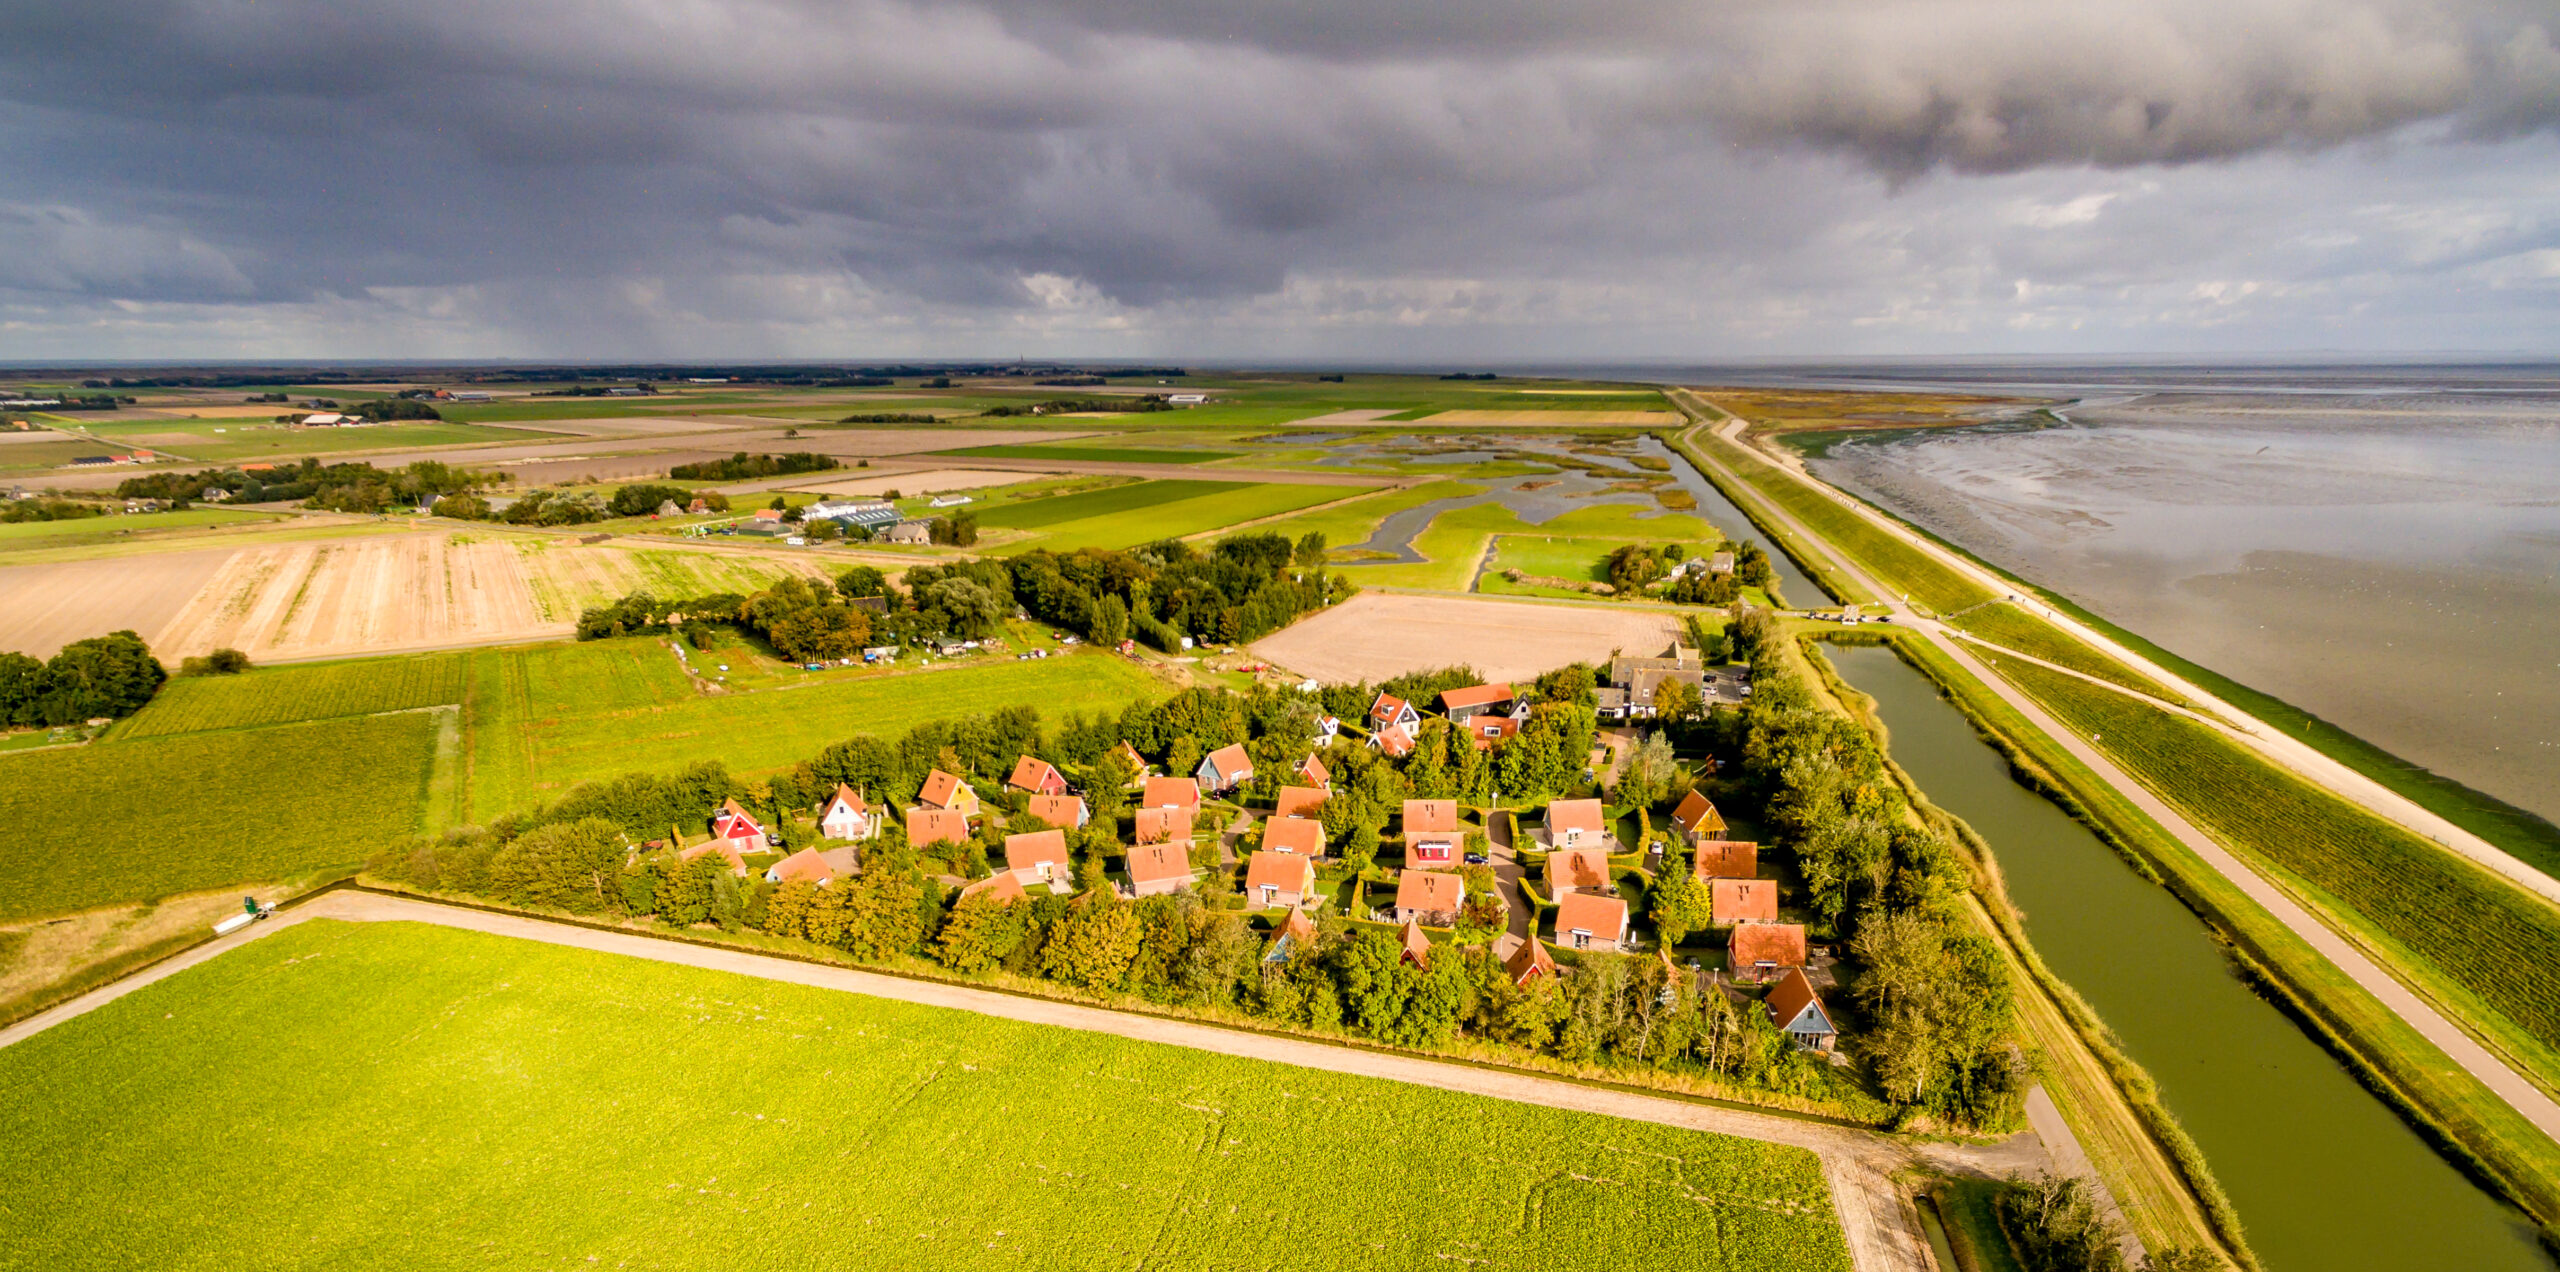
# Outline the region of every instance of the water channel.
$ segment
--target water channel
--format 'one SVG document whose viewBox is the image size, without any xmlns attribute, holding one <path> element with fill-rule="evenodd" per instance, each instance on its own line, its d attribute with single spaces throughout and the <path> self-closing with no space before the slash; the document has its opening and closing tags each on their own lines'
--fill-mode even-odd
<svg viewBox="0 0 2560 1272">
<path fill-rule="evenodd" d="M 1891 734 L 1891 752 L 1934 802 L 1969 822 L 1993 847 L 2033 942 L 2054 971 L 2081 993 L 2157 1080 L 2167 1105 L 2195 1137 L 2237 1208 L 2254 1251 L 2272 1272 L 2551 1271 L 2527 1219 L 2475 1186 L 2240 977 L 2199 920 L 2162 888 L 2147 881 L 2054 804 L 2010 779 L 2005 761 L 1927 679 L 1882 647 L 1844 647 L 1826 651 L 1846 680 L 1875 699 Z"/>
</svg>

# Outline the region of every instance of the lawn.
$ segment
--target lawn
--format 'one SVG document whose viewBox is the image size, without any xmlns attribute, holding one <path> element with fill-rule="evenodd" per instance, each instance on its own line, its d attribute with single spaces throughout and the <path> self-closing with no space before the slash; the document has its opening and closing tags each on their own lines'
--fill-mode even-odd
<svg viewBox="0 0 2560 1272">
<path fill-rule="evenodd" d="M 55 548 L 101 543 L 161 532 L 250 524 L 278 520 L 278 514 L 243 510 L 192 508 L 181 511 L 90 517 L 65 520 L 0 523 L 0 552 Z"/>
<path fill-rule="evenodd" d="M 1557 1272 L 1655 1267 L 1844 1271 L 1851 1265 L 1817 1158 L 1792 1148 L 420 924 L 310 921 L 158 983 L 0 1052 L 0 1226 L 0 1269 L 697 1266 L 733 1269 L 1418 1268 L 1454 1263 Z"/>
<path fill-rule="evenodd" d="M 942 455 L 989 458 L 1159 464 L 1194 464 L 1234 458 L 1240 453 L 1204 450 L 1097 446 L 1065 444 L 992 445 L 934 452 Z"/>
<path fill-rule="evenodd" d="M 344 717 L 461 703 L 466 655 L 446 653 L 256 669 L 239 675 L 182 677 L 171 681 L 118 735 L 124 740 Z"/>
<path fill-rule="evenodd" d="M 1003 554 L 1042 548 L 1067 553 L 1084 547 L 1123 548 L 1167 538 L 1179 538 L 1215 531 L 1247 521 L 1289 513 L 1318 504 L 1354 498 L 1370 488 L 1358 486 L 1277 483 L 1269 484 L 1197 483 L 1188 481 L 1151 483 L 1015 506 L 1026 513 L 1043 505 L 1091 498 L 1100 503 L 1121 502 L 1123 510 L 1043 523 L 1038 538 L 994 549 Z M 1156 502 L 1132 506 L 1126 503 L 1152 488 L 1175 487 L 1176 491 L 1158 491 Z M 1180 488 L 1205 487 L 1209 490 L 1179 498 Z"/>
<path fill-rule="evenodd" d="M 435 713 L 417 712 L 247 730 L 186 734 L 0 757 L 0 840 L 0 920 L 51 914 L 360 862 L 374 847 L 418 830 L 439 721 Z"/>
</svg>

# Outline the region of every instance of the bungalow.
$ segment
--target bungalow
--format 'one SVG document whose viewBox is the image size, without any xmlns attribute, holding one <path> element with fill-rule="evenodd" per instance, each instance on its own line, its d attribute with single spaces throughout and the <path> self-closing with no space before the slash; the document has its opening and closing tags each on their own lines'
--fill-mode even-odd
<svg viewBox="0 0 2560 1272">
<path fill-rule="evenodd" d="M 1550 896 L 1559 901 L 1566 896 L 1584 892 L 1605 893 L 1612 889 L 1609 861 L 1605 848 L 1585 847 L 1553 851 L 1545 860 L 1545 880 Z"/>
<path fill-rule="evenodd" d="M 1142 808 L 1135 813 L 1135 839 L 1140 845 L 1162 843 L 1188 843 L 1193 836 L 1193 815 L 1191 810 L 1180 808 Z"/>
<path fill-rule="evenodd" d="M 1751 879 L 1757 877 L 1757 846 L 1755 842 L 1714 840 L 1700 840 L 1694 851 L 1692 867 L 1694 877 L 1703 882 L 1721 879 Z"/>
<path fill-rule="evenodd" d="M 1124 741 L 1112 752 L 1125 762 L 1134 778 L 1144 777 L 1148 773 L 1149 766 L 1144 759 L 1129 742 Z"/>
<path fill-rule="evenodd" d="M 1776 881 L 1753 878 L 1718 878 L 1709 880 L 1711 925 L 1720 927 L 1738 923 L 1775 922 L 1778 918 Z"/>
<path fill-rule="evenodd" d="M 1195 813 L 1200 806 L 1200 786 L 1196 779 L 1180 777 L 1151 777 L 1146 779 L 1140 804 L 1141 808 L 1176 808 Z"/>
<path fill-rule="evenodd" d="M 1394 922 L 1419 921 L 1442 927 L 1453 926 L 1464 901 L 1464 883 L 1456 872 L 1408 869 L 1400 873 L 1392 914 Z"/>
<path fill-rule="evenodd" d="M 1472 744 L 1477 751 L 1490 751 L 1496 743 L 1506 740 L 1519 733 L 1521 720 L 1509 716 L 1488 714 L 1479 716 L 1464 724 Z"/>
<path fill-rule="evenodd" d="M 1006 905 L 1026 895 L 1022 884 L 1011 870 L 1004 870 L 961 888 L 957 901 L 964 902 L 974 896 L 984 895 L 991 897 L 998 905 Z"/>
<path fill-rule="evenodd" d="M 931 541 L 930 525 L 927 521 L 913 520 L 904 520 L 890 526 L 879 533 L 879 538 L 886 543 L 900 545 L 929 545 Z"/>
<path fill-rule="evenodd" d="M 1553 977 L 1556 973 L 1556 965 L 1543 943 L 1536 938 L 1534 932 L 1528 937 L 1520 940 L 1504 959 L 1505 970 L 1516 986 L 1524 987 L 1539 977 Z"/>
<path fill-rule="evenodd" d="M 1020 757 L 1005 786 L 1034 795 L 1063 795 L 1067 789 L 1066 781 L 1056 768 L 1047 762 L 1027 755 Z"/>
<path fill-rule="evenodd" d="M 1443 692 L 1440 696 L 1440 705 L 1443 713 L 1452 721 L 1463 722 L 1488 713 L 1507 717 L 1516 698 L 1511 685 L 1503 684 L 1482 684 Z"/>
<path fill-rule="evenodd" d="M 1692 789 L 1674 810 L 1673 819 L 1680 830 L 1694 840 L 1708 834 L 1720 834 L 1727 829 L 1726 823 L 1712 803 L 1702 792 Z"/>
<path fill-rule="evenodd" d="M 1126 867 L 1134 895 L 1142 897 L 1189 889 L 1195 882 L 1187 844 L 1168 843 L 1133 847 L 1126 853 Z"/>
<path fill-rule="evenodd" d="M 1294 910 L 1316 898 L 1316 873 L 1313 861 L 1306 855 L 1285 851 L 1261 851 L 1249 858 L 1245 891 L 1250 904 L 1264 908 L 1285 906 Z"/>
<path fill-rule="evenodd" d="M 1283 920 L 1263 955 L 1262 961 L 1267 964 L 1285 962 L 1298 950 L 1312 948 L 1318 939 L 1317 927 L 1303 910 L 1293 909 L 1287 918 Z"/>
<path fill-rule="evenodd" d="M 1288 786 L 1279 790 L 1273 814 L 1275 818 L 1309 818 L 1318 816 L 1327 796 L 1325 791 L 1314 787 Z"/>
<path fill-rule="evenodd" d="M 1310 858 L 1322 855 L 1325 845 L 1324 829 L 1320 821 L 1297 818 L 1275 818 L 1266 822 L 1261 846 L 1268 851 L 1287 853 Z"/>
<path fill-rule="evenodd" d="M 748 872 L 736 842 L 722 838 L 712 838 L 679 852 L 680 861 L 690 862 L 707 854 L 716 853 L 725 859 L 734 875 L 744 878 Z"/>
<path fill-rule="evenodd" d="M 1788 970 L 1802 968 L 1807 962 L 1804 927 L 1798 924 L 1755 922 L 1735 926 L 1729 941 L 1727 961 L 1728 974 L 1737 981 L 1766 981 L 1776 979 Z"/>
<path fill-rule="evenodd" d="M 784 518 L 784 510 L 772 508 L 756 509 L 752 514 L 751 520 L 756 523 L 780 523 Z"/>
<path fill-rule="evenodd" d="M 1091 815 L 1085 800 L 1078 796 L 1066 795 L 1033 795 L 1026 801 L 1026 815 L 1054 827 L 1081 829 L 1089 822 Z"/>
<path fill-rule="evenodd" d="M 1586 891 L 1578 891 L 1560 898 L 1555 923 L 1557 943 L 1576 950 L 1618 951 L 1627 934 L 1628 911 L 1624 899 Z"/>
<path fill-rule="evenodd" d="M 1590 845 L 1600 846 L 1604 851 L 1611 846 L 1601 801 L 1597 799 L 1553 800 L 1545 811 L 1545 845 L 1550 851 Z"/>
<path fill-rule="evenodd" d="M 1411 730 L 1419 726 L 1420 718 L 1419 711 L 1408 702 L 1381 691 L 1373 702 L 1367 716 L 1369 727 L 1373 734 L 1399 727 Z"/>
<path fill-rule="evenodd" d="M 855 863 L 854 849 L 839 848 L 825 852 L 814 849 L 804 849 L 791 855 L 768 869 L 764 875 L 768 882 L 778 885 L 796 881 L 804 881 L 823 886 L 838 876 L 852 874 Z"/>
<path fill-rule="evenodd" d="M 719 839 L 727 841 L 740 851 L 759 851 L 771 845 L 771 841 L 764 828 L 733 798 L 727 800 L 711 819 L 712 834 Z"/>
<path fill-rule="evenodd" d="M 848 786 L 840 783 L 835 793 L 819 806 L 819 820 L 822 833 L 827 838 L 843 840 L 867 840 L 876 836 L 880 829 L 883 810 L 869 805 Z"/>
<path fill-rule="evenodd" d="M 1400 937 L 1400 962 L 1425 972 L 1429 970 L 1432 953 L 1432 944 L 1418 923 L 1408 920 L 1404 925 Z"/>
<path fill-rule="evenodd" d="M 1330 792 L 1331 778 L 1329 770 L 1317 754 L 1311 752 L 1295 771 L 1294 775 L 1304 780 L 1308 785 L 1325 792 Z"/>
<path fill-rule="evenodd" d="M 970 831 L 966 817 L 955 810 L 920 807 L 906 809 L 907 834 L 910 845 L 920 849 L 939 843 L 960 844 L 969 839 Z"/>
<path fill-rule="evenodd" d="M 919 796 L 919 802 L 926 807 L 954 812 L 964 817 L 974 817 L 980 814 L 980 803 L 972 788 L 959 777 L 936 768 L 930 771 Z"/>
<path fill-rule="evenodd" d="M 1221 792 L 1231 789 L 1251 780 L 1254 771 L 1243 744 L 1234 744 L 1215 751 L 1203 759 L 1195 774 L 1200 788 Z"/>
<path fill-rule="evenodd" d="M 1804 971 L 1799 967 L 1788 969 L 1766 996 L 1764 1004 L 1771 1018 L 1795 1043 L 1799 1050 L 1829 1053 L 1837 1038 L 1837 1030 Z"/>
<path fill-rule="evenodd" d="M 1416 739 L 1412 726 L 1399 723 L 1373 733 L 1368 744 L 1391 758 L 1401 758 L 1410 754 L 1415 747 Z"/>
<path fill-rule="evenodd" d="M 1451 869 L 1460 863 L 1465 835 L 1459 826 L 1456 800 L 1409 800 L 1402 803 L 1401 820 L 1406 867 L 1424 869 Z"/>
<path fill-rule="evenodd" d="M 1007 870 L 1023 885 L 1063 882 L 1072 878 L 1072 863 L 1062 829 L 1048 830 L 1008 835 L 1005 839 L 1004 850 Z"/>
</svg>

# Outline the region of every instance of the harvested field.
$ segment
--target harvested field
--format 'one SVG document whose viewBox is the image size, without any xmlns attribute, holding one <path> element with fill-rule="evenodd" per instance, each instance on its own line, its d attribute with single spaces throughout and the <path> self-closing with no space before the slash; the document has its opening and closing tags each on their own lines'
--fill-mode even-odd
<svg viewBox="0 0 2560 1272">
<path fill-rule="evenodd" d="M 794 489 L 841 496 L 874 496 L 893 489 L 908 495 L 968 490 L 1019 483 L 1044 475 L 1017 470 L 997 470 L 939 468 L 916 471 L 876 473 L 856 479 L 798 485 Z"/>
<path fill-rule="evenodd" d="M 1253 652 L 1296 674 L 1329 681 L 1382 680 L 1407 672 L 1463 663 L 1494 679 L 1525 679 L 1574 661 L 1605 662 L 1614 651 L 1655 655 L 1682 633 L 1680 615 L 1616 605 L 1590 606 L 1521 603 L 1461 597 L 1428 597 L 1371 591 L 1296 624 L 1252 646 Z"/>
<path fill-rule="evenodd" d="M 1561 429 L 1598 425 L 1611 426 L 1670 426 L 1680 423 L 1684 417 L 1670 411 L 1545 409 L 1468 409 L 1444 410 L 1424 417 L 1420 422 L 1436 425 L 1546 425 Z"/>
<path fill-rule="evenodd" d="M 46 658 L 71 641 L 125 628 L 142 633 L 165 658 L 174 656 L 159 645 L 155 634 L 172 621 L 222 568 L 232 551 L 220 549 L 146 555 L 122 560 L 61 562 L 0 568 L 0 648 Z"/>
</svg>

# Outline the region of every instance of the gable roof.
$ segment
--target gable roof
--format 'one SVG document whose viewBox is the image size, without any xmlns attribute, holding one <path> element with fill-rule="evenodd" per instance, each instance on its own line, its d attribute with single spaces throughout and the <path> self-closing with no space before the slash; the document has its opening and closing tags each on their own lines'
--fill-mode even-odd
<svg viewBox="0 0 2560 1272">
<path fill-rule="evenodd" d="M 1263 956 L 1265 962 L 1279 961 L 1286 958 L 1297 949 L 1309 947 L 1319 938 L 1316 926 L 1304 909 L 1292 909 L 1287 917 L 1278 926 L 1272 939 Z"/>
<path fill-rule="evenodd" d="M 1489 751 L 1495 742 L 1507 739 L 1518 734 L 1521 726 L 1520 721 L 1509 716 L 1497 715 L 1482 715 L 1466 721 L 1464 726 L 1473 746 L 1480 751 Z"/>
<path fill-rule="evenodd" d="M 1692 865 L 1693 877 L 1703 881 L 1724 878 L 1742 879 L 1757 877 L 1757 844 L 1749 841 L 1701 840 L 1696 844 Z"/>
<path fill-rule="evenodd" d="M 1810 1009 L 1818 1019 L 1818 1032 L 1837 1033 L 1817 993 L 1802 968 L 1798 966 L 1789 969 L 1769 991 L 1764 1001 L 1771 1017 L 1782 1030 L 1793 1024 Z"/>
<path fill-rule="evenodd" d="M 959 795 L 968 791 L 967 784 L 955 775 L 936 768 L 929 773 L 919 796 L 921 802 L 938 807 L 949 807 Z"/>
<path fill-rule="evenodd" d="M 1434 911 L 1456 912 L 1463 903 L 1463 882 L 1458 874 L 1444 870 L 1407 869 L 1400 873 L 1395 904 L 1397 908 L 1429 912 Z"/>
<path fill-rule="evenodd" d="M 1193 817 L 1190 810 L 1181 808 L 1149 808 L 1140 808 L 1135 815 L 1135 838 L 1140 843 L 1151 843 L 1190 838 L 1193 830 Z"/>
<path fill-rule="evenodd" d="M 1428 969 L 1432 953 L 1432 944 L 1417 921 L 1409 920 L 1403 926 L 1400 938 L 1402 959 L 1421 969 Z"/>
<path fill-rule="evenodd" d="M 802 849 L 772 867 L 770 873 L 777 881 L 786 883 L 801 879 L 813 883 L 830 879 L 838 872 L 816 849 Z"/>
<path fill-rule="evenodd" d="M 1602 802 L 1596 799 L 1557 800 L 1550 803 L 1545 812 L 1545 821 L 1551 833 L 1560 834 L 1569 829 L 1577 829 L 1586 834 L 1599 835 L 1604 833 L 1605 821 Z"/>
<path fill-rule="evenodd" d="M 1007 904 L 1026 895 L 1023 887 L 1016 875 L 1009 869 L 967 885 L 960 890 L 958 901 L 965 901 L 974 896 L 987 895 L 1000 904 Z"/>
<path fill-rule="evenodd" d="M 1248 863 L 1246 882 L 1248 892 L 1258 892 L 1267 885 L 1303 895 L 1312 888 L 1313 863 L 1307 856 L 1288 852 L 1266 850 L 1253 854 Z"/>
<path fill-rule="evenodd" d="M 1328 798 L 1326 792 L 1312 787 L 1287 786 L 1280 789 L 1276 800 L 1274 818 L 1303 818 L 1313 816 Z"/>
<path fill-rule="evenodd" d="M 1186 844 L 1159 844 L 1132 847 L 1126 855 L 1127 872 L 1133 884 L 1192 877 L 1193 872 Z"/>
<path fill-rule="evenodd" d="M 1728 966 L 1730 971 L 1741 972 L 1763 963 L 1781 967 L 1802 967 L 1806 961 L 1806 944 L 1803 926 L 1798 924 L 1768 923 L 1743 923 L 1734 929 L 1729 943 Z"/>
<path fill-rule="evenodd" d="M 1711 921 L 1717 924 L 1752 921 L 1773 922 L 1778 918 L 1777 885 L 1773 880 L 1720 878 L 1709 880 Z"/>
<path fill-rule="evenodd" d="M 1504 962 L 1505 969 L 1516 985 L 1524 985 L 1537 976 L 1555 974 L 1555 964 L 1550 953 L 1533 933 L 1529 938 L 1521 941 Z"/>
<path fill-rule="evenodd" d="M 1703 832 L 1714 833 L 1726 830 L 1726 823 L 1709 799 L 1700 791 L 1693 789 L 1683 799 L 1674 812 L 1674 821 L 1682 830 L 1694 833 Z"/>
<path fill-rule="evenodd" d="M 1389 757 L 1401 757 L 1410 753 L 1415 747 L 1415 737 L 1409 728 L 1399 723 L 1382 728 L 1372 735 L 1371 742 Z"/>
<path fill-rule="evenodd" d="M 714 837 L 679 852 L 679 859 L 688 862 L 709 853 L 717 853 L 725 859 L 733 871 L 744 874 L 745 866 L 741 854 L 733 843 L 726 839 Z"/>
<path fill-rule="evenodd" d="M 744 826 L 755 833 L 762 833 L 762 828 L 759 822 L 733 798 L 727 798 L 712 820 L 716 824 L 727 823 L 734 828 L 736 824 L 742 822 Z"/>
<path fill-rule="evenodd" d="M 910 845 L 920 847 L 940 842 L 959 843 L 964 841 L 970 836 L 966 817 L 957 811 L 918 806 L 907 810 L 907 831 Z"/>
<path fill-rule="evenodd" d="M 835 810 L 840 806 L 848 808 L 858 815 L 868 813 L 869 808 L 861 796 L 852 790 L 849 785 L 840 783 L 836 790 L 821 807 L 821 818 Z"/>
<path fill-rule="evenodd" d="M 1262 843 L 1265 849 L 1309 856 L 1321 855 L 1325 845 L 1322 823 L 1313 820 L 1297 818 L 1271 819 L 1266 822 Z"/>
<path fill-rule="evenodd" d="M 1063 867 L 1071 864 L 1063 830 L 1051 829 L 1006 836 L 1004 844 L 1005 861 L 1009 870 L 1022 870 L 1032 868 L 1044 862 Z"/>
<path fill-rule="evenodd" d="M 1330 781 L 1330 771 L 1317 754 L 1311 752 L 1295 771 L 1300 776 L 1320 787 L 1328 785 Z"/>
<path fill-rule="evenodd" d="M 1076 827 L 1084 809 L 1084 800 L 1077 795 L 1032 795 L 1026 802 L 1026 814 L 1054 827 Z"/>
<path fill-rule="evenodd" d="M 1382 727 L 1394 723 L 1410 708 L 1410 703 L 1380 691 L 1368 712 L 1368 718 L 1374 726 Z"/>
<path fill-rule="evenodd" d="M 1403 833 L 1409 836 L 1416 833 L 1454 833 L 1459 831 L 1457 802 L 1453 799 L 1406 799 L 1401 805 L 1401 826 Z"/>
<path fill-rule="evenodd" d="M 1192 776 L 1169 777 L 1150 777 L 1145 780 L 1141 806 L 1147 808 L 1177 807 L 1196 810 L 1201 802 L 1198 783 Z"/>
<path fill-rule="evenodd" d="M 1121 756 L 1131 764 L 1134 775 L 1143 775 L 1147 767 L 1144 757 L 1136 751 L 1133 745 L 1124 740 L 1115 749 L 1113 754 Z"/>
<path fill-rule="evenodd" d="M 1019 759 L 1006 784 L 1025 790 L 1040 792 L 1054 782 L 1062 784 L 1063 780 L 1055 768 L 1046 761 L 1024 754 Z"/>
<path fill-rule="evenodd" d="M 1586 931 L 1594 937 L 1615 942 L 1624 939 L 1627 922 L 1627 907 L 1624 899 L 1587 892 L 1575 892 L 1562 897 L 1558 903 L 1555 927 L 1559 940 L 1573 931 Z"/>
<path fill-rule="evenodd" d="M 1578 889 L 1595 889 L 1609 887 L 1611 880 L 1606 850 L 1595 846 L 1552 851 L 1545 862 L 1546 877 L 1551 893 L 1567 887 Z"/>
<path fill-rule="evenodd" d="M 1239 742 L 1219 749 L 1206 756 L 1206 761 L 1222 778 L 1232 781 L 1240 775 L 1251 771 L 1252 764 L 1244 746 Z"/>
<path fill-rule="evenodd" d="M 1440 696 L 1441 709 L 1445 712 L 1463 708 L 1483 706 L 1512 701 L 1516 696 L 1508 682 L 1477 685 L 1443 692 Z"/>
</svg>

